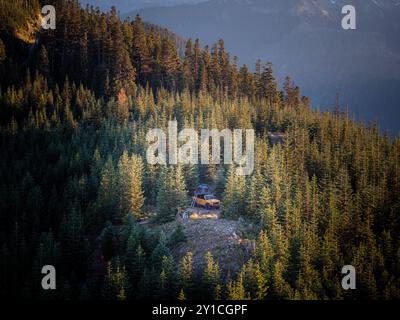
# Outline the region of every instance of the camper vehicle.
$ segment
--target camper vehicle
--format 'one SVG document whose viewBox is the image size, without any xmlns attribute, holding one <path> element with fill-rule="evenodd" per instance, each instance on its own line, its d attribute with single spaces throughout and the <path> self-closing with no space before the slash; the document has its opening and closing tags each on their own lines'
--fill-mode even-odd
<svg viewBox="0 0 400 320">
<path fill-rule="evenodd" d="M 219 209 L 220 207 L 220 200 L 219 200 L 210 192 L 210 188 L 206 184 L 202 184 L 195 190 L 194 195 L 192 202 L 192 206 L 195 207 L 203 207 L 209 210 L 214 209 Z"/>
<path fill-rule="evenodd" d="M 220 200 L 219 200 L 213 195 L 201 195 L 203 196 L 193 197 L 194 203 L 195 201 L 195 206 L 203 207 L 207 209 L 219 209 L 220 207 Z"/>
</svg>

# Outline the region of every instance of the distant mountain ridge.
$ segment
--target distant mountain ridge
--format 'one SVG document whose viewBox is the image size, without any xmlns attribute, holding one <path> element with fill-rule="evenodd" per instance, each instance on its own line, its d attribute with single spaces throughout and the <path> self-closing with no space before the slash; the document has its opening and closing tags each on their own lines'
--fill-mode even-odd
<svg viewBox="0 0 400 320">
<path fill-rule="evenodd" d="M 341 0 L 212 0 L 194 5 L 181 5 L 165 8 L 153 8 L 137 10 L 127 15 L 140 14 L 144 20 L 167 27 L 185 38 L 199 38 L 203 44 L 215 43 L 220 37 L 224 39 L 228 50 L 239 57 L 239 62 L 247 64 L 252 67 L 258 58 L 272 62 L 280 80 L 287 75 L 292 75 L 294 79 L 311 99 L 314 105 L 324 107 L 333 105 L 337 91 L 341 94 L 342 108 L 348 104 L 360 119 L 371 120 L 378 120 L 383 129 L 388 129 L 394 134 L 399 132 L 400 127 L 396 119 L 400 117 L 400 112 L 397 107 L 400 100 L 400 43 L 397 39 L 400 32 L 400 0 L 351 0 L 357 11 L 357 30 L 346 31 L 341 28 L 341 7 L 349 2 Z"/>
</svg>

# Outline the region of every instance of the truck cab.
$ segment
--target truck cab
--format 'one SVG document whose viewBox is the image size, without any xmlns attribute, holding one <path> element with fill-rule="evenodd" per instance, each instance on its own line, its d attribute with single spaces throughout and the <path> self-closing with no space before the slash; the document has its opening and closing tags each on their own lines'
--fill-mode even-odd
<svg viewBox="0 0 400 320">
<path fill-rule="evenodd" d="M 212 209 L 219 209 L 220 207 L 220 200 L 219 200 L 212 194 L 207 194 L 205 195 L 198 195 L 193 197 L 193 202 L 194 206 L 203 207 L 209 210 Z"/>
</svg>

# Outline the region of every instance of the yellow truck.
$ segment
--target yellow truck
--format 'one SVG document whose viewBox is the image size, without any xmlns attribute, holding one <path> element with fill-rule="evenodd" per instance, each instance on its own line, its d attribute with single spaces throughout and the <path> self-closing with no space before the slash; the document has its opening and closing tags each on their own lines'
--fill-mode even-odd
<svg viewBox="0 0 400 320">
<path fill-rule="evenodd" d="M 211 191 L 210 187 L 206 184 L 200 184 L 194 191 L 194 196 L 192 199 L 192 207 L 202 207 L 208 209 L 206 210 L 216 209 L 220 209 L 220 200 L 217 199 L 211 192 Z"/>
<path fill-rule="evenodd" d="M 217 199 L 214 195 L 210 194 L 208 195 L 202 195 L 194 196 L 192 202 L 193 206 L 198 207 L 203 207 L 207 209 L 207 210 L 216 209 L 220 209 L 220 200 Z"/>
</svg>

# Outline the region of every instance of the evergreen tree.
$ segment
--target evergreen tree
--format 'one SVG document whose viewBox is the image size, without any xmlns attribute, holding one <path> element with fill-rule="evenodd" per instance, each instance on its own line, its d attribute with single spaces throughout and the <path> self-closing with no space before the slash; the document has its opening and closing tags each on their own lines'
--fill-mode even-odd
<svg viewBox="0 0 400 320">
<path fill-rule="evenodd" d="M 113 163 L 111 157 L 109 157 L 102 170 L 100 176 L 100 180 L 98 200 L 99 206 L 105 218 L 103 219 L 108 220 L 115 219 L 117 216 L 117 206 L 116 199 L 117 181 Z"/>
<path fill-rule="evenodd" d="M 245 202 L 244 200 L 245 194 L 245 180 L 243 176 L 237 176 L 233 165 L 229 170 L 228 175 L 226 180 L 225 189 L 223 200 L 224 206 L 223 210 L 223 214 L 228 217 L 237 217 L 245 212 L 244 206 Z"/>
<path fill-rule="evenodd" d="M 292 296 L 292 290 L 289 284 L 284 277 L 284 267 L 281 261 L 278 260 L 275 265 L 273 276 L 273 284 L 274 294 L 276 298 L 281 299 L 290 299 Z"/>
<path fill-rule="evenodd" d="M 175 298 L 176 284 L 176 280 L 175 267 L 174 262 L 172 256 L 163 256 L 162 261 L 160 274 L 159 287 L 159 297 L 162 299 Z"/>
<path fill-rule="evenodd" d="M 211 252 L 208 252 L 205 256 L 205 261 L 206 265 L 203 271 L 203 279 L 204 291 L 205 297 L 212 297 L 217 300 L 220 296 L 220 269 L 218 263 L 215 262 Z"/>
<path fill-rule="evenodd" d="M 114 230 L 113 225 L 108 221 L 104 230 L 103 231 L 101 238 L 101 247 L 104 258 L 108 261 L 116 254 L 117 244 L 117 242 Z"/>
<path fill-rule="evenodd" d="M 128 286 L 126 272 L 124 266 L 120 264 L 118 259 L 113 263 L 108 261 L 104 286 L 103 291 L 103 296 L 108 299 L 113 300 L 126 300 L 126 293 Z"/>
<path fill-rule="evenodd" d="M 179 285 L 181 288 L 181 294 L 183 291 L 184 295 L 184 298 L 187 299 L 187 297 L 191 297 L 194 287 L 193 260 L 193 254 L 189 251 L 182 259 L 180 262 L 179 269 Z"/>
<path fill-rule="evenodd" d="M 144 197 L 142 189 L 142 173 L 144 168 L 141 158 L 133 154 L 130 158 L 125 150 L 118 164 L 119 194 L 121 199 L 120 204 L 123 215 L 131 214 L 137 219 L 142 216 L 141 209 L 144 203 Z"/>
<path fill-rule="evenodd" d="M 141 83 L 145 83 L 146 80 L 148 80 L 150 72 L 152 71 L 151 66 L 151 61 L 148 43 L 147 42 L 147 37 L 142 19 L 138 14 L 132 24 L 133 32 L 132 56 L 135 68 L 138 70 L 138 81 Z"/>
<path fill-rule="evenodd" d="M 250 298 L 248 293 L 246 293 L 244 284 L 243 275 L 242 273 L 239 273 L 238 278 L 236 281 L 229 281 L 227 285 L 227 299 L 230 300 L 249 300 Z"/>
<path fill-rule="evenodd" d="M 170 221 L 174 218 L 177 213 L 177 209 L 183 207 L 187 204 L 187 193 L 181 166 L 177 165 L 176 168 L 170 167 L 163 170 L 160 175 L 158 187 L 157 198 L 156 202 L 157 206 L 156 213 L 157 211 L 157 221 L 162 222 Z"/>
<path fill-rule="evenodd" d="M 5 46 L 2 40 L 0 38 L 0 66 L 5 61 L 6 57 L 6 53 Z"/>
<path fill-rule="evenodd" d="M 152 258 L 151 256 L 152 262 L 152 266 L 158 271 L 161 267 L 163 258 L 171 256 L 170 252 L 166 244 L 166 238 L 165 233 L 161 231 L 159 236 L 159 240 L 157 245 L 152 253 Z"/>
</svg>

